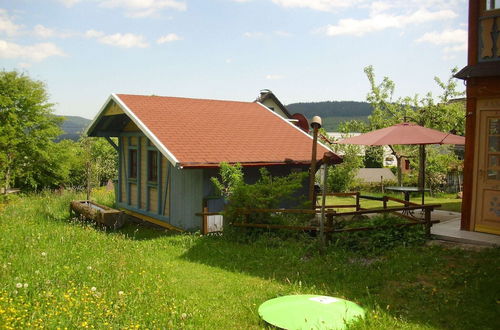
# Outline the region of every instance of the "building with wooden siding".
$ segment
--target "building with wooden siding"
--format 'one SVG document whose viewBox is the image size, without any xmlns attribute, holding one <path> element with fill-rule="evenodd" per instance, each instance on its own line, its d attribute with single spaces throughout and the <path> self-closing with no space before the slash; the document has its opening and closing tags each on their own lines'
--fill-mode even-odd
<svg viewBox="0 0 500 330">
<path fill-rule="evenodd" d="M 500 2 L 496 0 L 469 0 L 468 65 L 455 76 L 466 81 L 467 102 L 466 137 L 464 164 L 464 182 L 461 229 L 472 231 L 500 234 Z"/>
<path fill-rule="evenodd" d="M 243 164 L 246 179 L 251 182 L 257 180 L 259 167 L 266 166 L 273 175 L 285 175 L 293 171 L 307 171 L 311 156 L 312 138 L 292 123 L 284 111 L 273 111 L 269 105 L 273 98 L 266 98 L 267 106 L 259 102 L 242 102 L 139 95 L 112 94 L 105 103 L 89 128 L 88 135 L 105 137 L 113 144 L 119 155 L 118 181 L 116 187 L 116 205 L 134 216 L 167 227 L 174 227 L 186 230 L 200 229 L 201 217 L 194 215 L 206 207 L 213 212 L 222 210 L 223 202 L 215 193 L 210 177 L 217 176 L 220 162 Z M 328 149 L 319 143 L 317 157 L 321 158 Z M 117 145 L 110 137 L 118 138 Z M 277 103 L 275 110 L 281 109 Z"/>
</svg>

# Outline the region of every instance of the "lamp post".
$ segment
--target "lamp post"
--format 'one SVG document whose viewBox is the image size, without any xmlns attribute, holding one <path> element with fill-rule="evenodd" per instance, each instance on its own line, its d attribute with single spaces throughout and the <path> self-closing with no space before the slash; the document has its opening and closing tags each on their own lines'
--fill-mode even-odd
<svg viewBox="0 0 500 330">
<path fill-rule="evenodd" d="M 315 209 L 315 197 L 314 186 L 315 182 L 316 164 L 317 145 L 318 129 L 322 127 L 322 122 L 321 117 L 317 116 L 313 116 L 312 120 L 310 125 L 313 130 L 313 137 L 312 154 L 310 172 L 309 194 L 309 198 L 311 202 L 312 209 Z"/>
</svg>

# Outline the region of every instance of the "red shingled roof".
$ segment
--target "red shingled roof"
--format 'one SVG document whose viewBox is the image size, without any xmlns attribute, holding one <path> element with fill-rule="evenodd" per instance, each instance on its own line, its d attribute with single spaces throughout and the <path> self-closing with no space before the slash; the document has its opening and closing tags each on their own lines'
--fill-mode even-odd
<svg viewBox="0 0 500 330">
<path fill-rule="evenodd" d="M 279 116 L 258 103 L 169 97 L 118 94 L 116 96 L 168 150 L 178 161 L 182 167 L 210 166 L 217 165 L 221 162 L 240 163 L 244 165 L 284 164 L 289 160 L 301 163 L 310 163 L 312 138 Z M 328 151 L 324 146 L 318 145 L 318 160 Z"/>
</svg>

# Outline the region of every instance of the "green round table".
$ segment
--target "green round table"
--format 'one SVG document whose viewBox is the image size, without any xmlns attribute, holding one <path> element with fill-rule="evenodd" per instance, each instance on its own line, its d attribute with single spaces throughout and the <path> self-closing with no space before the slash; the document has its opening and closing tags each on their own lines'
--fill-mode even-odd
<svg viewBox="0 0 500 330">
<path fill-rule="evenodd" d="M 365 312 L 360 306 L 350 301 L 334 297 L 313 295 L 288 295 L 269 300 L 260 305 L 258 311 L 263 320 L 270 324 L 283 329 L 343 329 L 351 322 L 364 317 Z"/>
</svg>

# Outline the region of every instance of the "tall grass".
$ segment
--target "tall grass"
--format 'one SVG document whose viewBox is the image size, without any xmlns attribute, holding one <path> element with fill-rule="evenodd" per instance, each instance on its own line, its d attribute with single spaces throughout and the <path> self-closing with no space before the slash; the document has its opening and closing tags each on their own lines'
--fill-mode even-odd
<svg viewBox="0 0 500 330">
<path fill-rule="evenodd" d="M 258 318 L 257 307 L 265 301 L 284 294 L 308 293 L 341 297 L 357 302 L 367 310 L 367 318 L 353 327 L 363 329 L 412 328 L 494 329 L 498 327 L 500 250 L 494 249 L 477 252 L 423 246 L 391 249 L 377 255 L 365 256 L 332 245 L 326 254 L 318 254 L 313 239 L 287 240 L 268 235 L 247 244 L 235 243 L 220 237 L 201 237 L 196 234 L 175 235 L 130 224 L 118 231 L 106 231 L 87 223 L 68 218 L 69 201 L 84 196 L 69 192 L 57 195 L 46 192 L 39 195 L 23 197 L 8 204 L 0 214 L 0 327 L 16 329 L 21 328 L 171 328 L 221 329 L 234 328 L 261 328 L 267 326 Z M 93 195 L 99 202 L 112 205 L 113 197 L 103 191 Z"/>
</svg>

